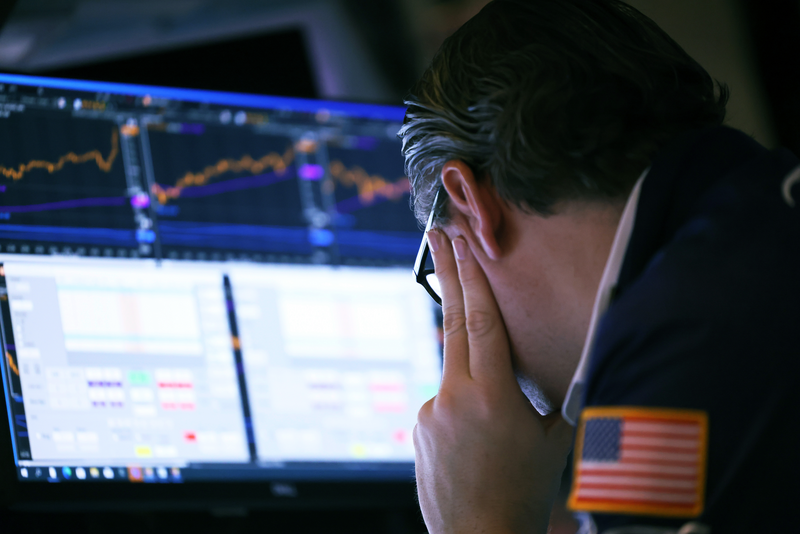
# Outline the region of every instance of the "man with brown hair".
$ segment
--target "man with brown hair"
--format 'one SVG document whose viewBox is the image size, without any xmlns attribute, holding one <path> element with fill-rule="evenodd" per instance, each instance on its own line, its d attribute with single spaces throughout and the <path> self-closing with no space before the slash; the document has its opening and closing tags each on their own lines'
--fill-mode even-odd
<svg viewBox="0 0 800 534">
<path fill-rule="evenodd" d="M 794 526 L 789 507 L 799 493 L 791 483 L 800 472 L 793 452 L 800 449 L 800 436 L 793 422 L 800 405 L 792 387 L 799 370 L 795 334 L 800 315 L 800 218 L 791 187 L 800 180 L 798 160 L 785 150 L 770 152 L 740 132 L 722 126 L 728 92 L 649 19 L 619 0 L 495 0 L 447 40 L 411 94 L 401 135 L 417 218 L 428 224 L 415 269 L 418 280 L 444 308 L 445 368 L 439 394 L 422 408 L 414 435 L 420 508 L 431 532 L 544 532 L 569 451 L 575 445 L 570 507 L 593 514 L 585 528 L 611 532 L 789 532 Z"/>
</svg>

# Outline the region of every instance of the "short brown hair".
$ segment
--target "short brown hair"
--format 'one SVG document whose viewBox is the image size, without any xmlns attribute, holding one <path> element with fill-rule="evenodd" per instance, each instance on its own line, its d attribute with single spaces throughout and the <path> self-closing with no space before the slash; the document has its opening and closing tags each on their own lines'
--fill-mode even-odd
<svg viewBox="0 0 800 534">
<path fill-rule="evenodd" d="M 715 84 L 707 72 L 651 20 L 620 0 L 494 0 L 444 42 L 434 59 L 405 102 L 408 107 L 400 134 L 416 217 L 424 224 L 430 213 L 444 162 L 461 159 L 481 178 L 488 177 L 504 199 L 524 209 L 547 215 L 557 201 L 577 199 L 624 199 L 657 148 L 683 131 L 722 124 L 729 90 L 724 84 Z"/>
</svg>

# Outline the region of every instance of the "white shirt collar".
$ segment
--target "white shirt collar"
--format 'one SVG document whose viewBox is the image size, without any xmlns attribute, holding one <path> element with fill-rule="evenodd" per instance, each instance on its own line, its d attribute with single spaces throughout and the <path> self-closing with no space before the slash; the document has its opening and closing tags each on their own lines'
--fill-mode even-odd
<svg viewBox="0 0 800 534">
<path fill-rule="evenodd" d="M 562 408 L 562 415 L 566 421 L 575 426 L 579 415 L 589 361 L 596 335 L 597 327 L 600 319 L 609 306 L 612 292 L 616 285 L 634 225 L 641 186 L 649 170 L 649 166 L 640 176 L 630 194 L 620 220 L 611 249 L 596 296 L 589 327 L 581 356 Z"/>
</svg>

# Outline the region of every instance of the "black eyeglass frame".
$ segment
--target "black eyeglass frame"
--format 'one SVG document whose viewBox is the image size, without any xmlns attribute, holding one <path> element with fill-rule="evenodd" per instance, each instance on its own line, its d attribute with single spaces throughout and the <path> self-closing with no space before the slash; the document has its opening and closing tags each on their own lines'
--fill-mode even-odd
<svg viewBox="0 0 800 534">
<path fill-rule="evenodd" d="M 431 230 L 434 220 L 439 208 L 438 204 L 440 195 L 444 187 L 440 186 L 434 198 L 430 215 L 425 228 L 422 240 L 415 262 L 413 271 L 415 276 L 416 282 L 423 286 L 436 303 L 441 306 L 442 302 L 441 297 L 429 283 L 427 279 L 428 275 L 436 273 L 433 268 L 424 268 L 431 253 L 427 233 Z"/>
</svg>

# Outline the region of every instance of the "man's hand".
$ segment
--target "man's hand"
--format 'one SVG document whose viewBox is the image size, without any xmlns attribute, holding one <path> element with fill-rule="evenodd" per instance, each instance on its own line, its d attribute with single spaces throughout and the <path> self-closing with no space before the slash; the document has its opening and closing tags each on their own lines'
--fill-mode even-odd
<svg viewBox="0 0 800 534">
<path fill-rule="evenodd" d="M 421 407 L 414 433 L 417 486 L 422 513 L 431 534 L 450 533 L 546 533 L 550 511 L 572 442 L 572 428 L 557 414 L 545 417 L 539 415 L 519 388 L 514 375 L 506 330 L 493 294 L 484 273 L 463 238 L 457 237 L 452 244 L 444 234 L 435 230 L 428 233 L 436 272 L 442 289 L 445 337 L 443 378 L 438 395 Z"/>
</svg>

